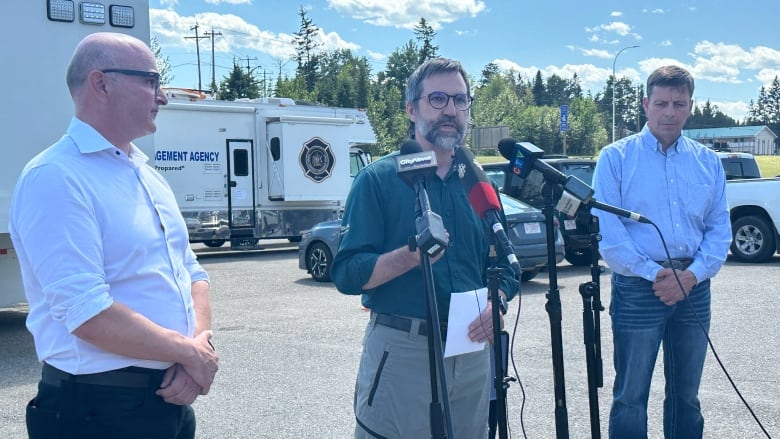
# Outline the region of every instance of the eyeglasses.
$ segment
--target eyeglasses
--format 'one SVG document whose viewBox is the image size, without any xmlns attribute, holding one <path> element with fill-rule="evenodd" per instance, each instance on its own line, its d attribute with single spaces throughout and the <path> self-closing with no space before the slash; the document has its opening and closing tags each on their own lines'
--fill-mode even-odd
<svg viewBox="0 0 780 439">
<path fill-rule="evenodd" d="M 149 79 L 149 85 L 152 90 L 156 92 L 160 91 L 160 74 L 157 72 L 142 71 L 138 70 L 124 69 L 105 69 L 100 71 L 103 73 L 117 73 L 130 76 L 144 77 Z"/>
<path fill-rule="evenodd" d="M 470 108 L 473 101 L 472 97 L 466 94 L 460 94 L 450 95 L 440 91 L 436 91 L 420 97 L 420 98 L 427 96 L 429 104 L 435 109 L 444 109 L 449 103 L 451 97 L 453 101 L 454 106 L 457 110 L 464 111 Z"/>
</svg>

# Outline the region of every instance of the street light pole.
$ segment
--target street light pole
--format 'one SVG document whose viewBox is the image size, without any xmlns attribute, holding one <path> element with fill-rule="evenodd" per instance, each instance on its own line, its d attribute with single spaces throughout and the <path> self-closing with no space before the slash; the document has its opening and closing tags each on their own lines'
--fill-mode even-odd
<svg viewBox="0 0 780 439">
<path fill-rule="evenodd" d="M 615 126 L 616 127 L 615 117 L 616 111 L 616 101 L 615 97 L 616 85 L 616 74 L 615 70 L 616 64 L 617 59 L 622 52 L 628 49 L 641 47 L 637 45 L 625 47 L 618 51 L 613 60 L 612 71 L 613 86 L 612 95 L 612 142 L 616 141 L 615 140 L 616 132 Z"/>
</svg>

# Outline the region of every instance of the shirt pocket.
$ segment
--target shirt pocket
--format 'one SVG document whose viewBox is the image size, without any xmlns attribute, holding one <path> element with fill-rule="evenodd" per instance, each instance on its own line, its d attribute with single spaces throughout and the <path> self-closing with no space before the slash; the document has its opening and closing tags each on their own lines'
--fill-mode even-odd
<svg viewBox="0 0 780 439">
<path fill-rule="evenodd" d="M 682 200 L 685 204 L 688 216 L 700 220 L 704 218 L 711 206 L 713 197 L 711 184 L 695 182 L 691 182 L 686 185 L 686 196 L 684 200 Z"/>
</svg>

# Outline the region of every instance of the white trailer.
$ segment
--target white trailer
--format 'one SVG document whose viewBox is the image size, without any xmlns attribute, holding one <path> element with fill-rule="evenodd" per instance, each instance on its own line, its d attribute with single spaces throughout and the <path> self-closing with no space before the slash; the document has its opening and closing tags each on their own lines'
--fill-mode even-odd
<svg viewBox="0 0 780 439">
<path fill-rule="evenodd" d="M 191 241 L 217 247 L 229 241 L 233 249 L 254 248 L 260 239 L 285 238 L 298 241 L 303 232 L 319 222 L 337 218 L 351 185 L 351 176 L 369 161 L 359 145 L 375 142 L 375 137 L 364 111 L 356 109 L 303 105 L 286 98 L 267 98 L 235 102 L 193 99 L 174 90 L 168 92 L 169 104 L 159 109 L 153 157 L 156 169 L 169 181 L 187 223 Z"/>
<path fill-rule="evenodd" d="M 148 0 L 122 0 L 121 4 L 98 0 L 87 1 L 69 0 L 27 0 L 9 2 L 0 16 L 0 27 L 10 35 L 24 36 L 18 40 L 12 39 L 0 46 L 0 57 L 3 61 L 0 78 L 7 104 L 0 120 L 0 131 L 3 137 L 0 164 L 0 308 L 25 301 L 18 261 L 8 230 L 10 201 L 16 181 L 26 163 L 39 152 L 55 142 L 64 134 L 73 113 L 73 105 L 65 83 L 65 72 L 73 51 L 80 40 L 90 33 L 108 31 L 130 34 L 148 43 L 150 34 Z M 140 139 L 139 144 L 151 145 L 151 138 Z"/>
</svg>

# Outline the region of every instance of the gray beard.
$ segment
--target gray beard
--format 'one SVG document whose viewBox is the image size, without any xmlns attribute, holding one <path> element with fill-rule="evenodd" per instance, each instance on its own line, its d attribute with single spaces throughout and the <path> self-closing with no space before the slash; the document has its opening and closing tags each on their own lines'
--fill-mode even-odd
<svg viewBox="0 0 780 439">
<path fill-rule="evenodd" d="M 458 126 L 458 131 L 457 135 L 442 135 L 437 132 L 435 127 L 425 121 L 417 121 L 416 124 L 418 131 L 422 133 L 427 141 L 433 145 L 434 149 L 447 152 L 453 151 L 457 147 L 462 145 L 465 138 L 465 130 L 461 131 L 460 126 Z"/>
</svg>

